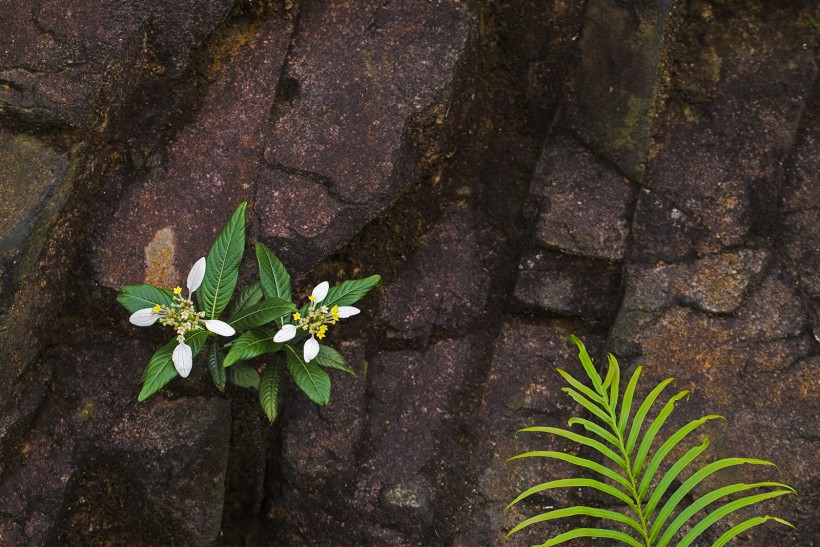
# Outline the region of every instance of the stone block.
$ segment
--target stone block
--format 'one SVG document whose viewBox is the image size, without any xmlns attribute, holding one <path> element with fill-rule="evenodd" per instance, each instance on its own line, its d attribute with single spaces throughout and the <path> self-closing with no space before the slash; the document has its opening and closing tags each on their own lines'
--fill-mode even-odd
<svg viewBox="0 0 820 547">
<path fill-rule="evenodd" d="M 657 109 L 662 82 L 661 72 L 669 26 L 671 2 L 663 0 L 626 3 L 615 0 L 593 0 L 587 3 L 586 17 L 580 43 L 581 55 L 573 90 L 569 97 L 569 125 L 594 151 L 608 158 L 635 181 L 641 180 L 646 166 L 653 120 Z"/>
<path fill-rule="evenodd" d="M 76 1 L 69 8 L 57 0 L 48 0 L 34 4 L 29 2 L 3 2 L 4 21 L 13 32 L 5 32 L 0 38 L 0 79 L 5 83 L 0 88 L 0 117 L 6 116 L 32 124 L 74 126 L 88 129 L 104 125 L 139 78 L 140 72 L 153 72 L 171 79 L 178 78 L 190 65 L 191 50 L 200 45 L 224 17 L 232 4 L 231 0 L 190 0 L 161 4 L 147 0 Z"/>
<path fill-rule="evenodd" d="M 577 316 L 593 320 L 611 318 L 618 309 L 618 288 L 620 284 L 620 264 L 586 259 L 538 249 L 526 251 L 519 266 L 519 275 L 515 287 L 514 298 L 527 309 L 546 314 Z"/>
<path fill-rule="evenodd" d="M 490 279 L 482 259 L 485 253 L 482 249 L 476 224 L 469 209 L 457 207 L 447 211 L 442 219 L 426 234 L 409 263 L 397 279 L 386 287 L 379 315 L 400 339 L 428 336 L 437 328 L 453 334 L 463 333 L 473 324 L 484 308 L 489 290 Z"/>
<path fill-rule="evenodd" d="M 637 189 L 620 173 L 596 159 L 589 150 L 564 135 L 548 139 L 537 163 L 531 186 L 531 198 L 538 202 L 538 211 L 535 227 L 535 237 L 540 244 L 566 253 L 607 260 L 621 260 L 623 256 L 629 229 L 630 218 Z"/>
</svg>

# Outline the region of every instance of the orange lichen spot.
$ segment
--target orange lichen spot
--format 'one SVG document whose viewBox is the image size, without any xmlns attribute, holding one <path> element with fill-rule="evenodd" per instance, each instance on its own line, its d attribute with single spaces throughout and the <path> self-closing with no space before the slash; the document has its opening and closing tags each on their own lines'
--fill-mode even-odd
<svg viewBox="0 0 820 547">
<path fill-rule="evenodd" d="M 145 282 L 161 287 L 165 287 L 174 286 L 178 283 L 179 277 L 174 267 L 175 249 L 175 242 L 174 233 L 171 227 L 166 227 L 157 231 L 153 239 L 145 248 L 146 271 Z"/>
</svg>

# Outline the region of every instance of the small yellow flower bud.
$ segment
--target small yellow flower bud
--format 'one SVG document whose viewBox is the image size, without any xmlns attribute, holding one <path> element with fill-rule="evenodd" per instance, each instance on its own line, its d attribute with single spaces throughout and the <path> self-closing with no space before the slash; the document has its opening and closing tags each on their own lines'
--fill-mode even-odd
<svg viewBox="0 0 820 547">
<path fill-rule="evenodd" d="M 173 289 L 173 293 L 177 295 L 180 295 L 182 291 L 181 287 L 178 286 Z"/>
<path fill-rule="evenodd" d="M 297 321 L 301 319 L 301 314 L 298 312 L 297 312 L 293 314 L 293 319 Z"/>
<path fill-rule="evenodd" d="M 161 308 L 160 307 L 159 305 L 155 305 L 152 310 L 152 311 L 154 314 L 158 314 L 159 313 Z"/>
<path fill-rule="evenodd" d="M 309 299 L 311 302 L 315 302 L 316 300 L 316 296 L 312 295 L 311 296 L 310 294 Z"/>
</svg>

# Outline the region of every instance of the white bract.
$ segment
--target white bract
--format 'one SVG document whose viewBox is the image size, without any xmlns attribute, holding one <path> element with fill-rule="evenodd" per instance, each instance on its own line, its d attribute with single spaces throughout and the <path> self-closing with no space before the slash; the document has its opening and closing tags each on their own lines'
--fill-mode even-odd
<svg viewBox="0 0 820 547">
<path fill-rule="evenodd" d="M 329 288 L 329 283 L 325 281 L 316 286 L 309 297 L 310 303 L 307 317 L 303 317 L 298 312 L 293 314 L 293 318 L 297 323 L 283 326 L 274 337 L 274 341 L 280 343 L 293 339 L 296 335 L 298 328 L 310 334 L 310 338 L 305 342 L 303 353 L 305 363 L 309 362 L 318 355 L 320 348 L 318 340 L 324 339 L 329 324 L 335 324 L 340 319 L 350 317 L 359 313 L 359 309 L 352 306 L 334 306 L 330 309 L 326 306 L 316 306 L 326 298 Z"/>
<path fill-rule="evenodd" d="M 221 336 L 233 336 L 236 330 L 227 323 L 216 319 L 206 320 L 204 311 L 197 312 L 191 298 L 191 294 L 199 288 L 204 278 L 206 265 L 206 260 L 203 256 L 192 267 L 187 278 L 188 298 L 183 297 L 181 287 L 173 288 L 173 302 L 170 307 L 158 304 L 152 307 L 138 310 L 130 316 L 129 321 L 134 325 L 143 327 L 153 325 L 158 319 L 162 325 L 173 327 L 177 334 L 178 346 L 173 350 L 172 358 L 176 371 L 183 377 L 188 377 L 192 367 L 193 353 L 191 347 L 185 343 L 185 336 L 189 332 L 200 330 L 204 327 L 209 331 Z"/>
</svg>

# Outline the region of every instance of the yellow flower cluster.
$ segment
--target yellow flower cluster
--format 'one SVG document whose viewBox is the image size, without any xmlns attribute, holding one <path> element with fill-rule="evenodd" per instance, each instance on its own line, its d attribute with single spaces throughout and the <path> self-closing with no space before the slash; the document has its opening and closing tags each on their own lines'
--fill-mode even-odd
<svg viewBox="0 0 820 547">
<path fill-rule="evenodd" d="M 155 305 L 152 312 L 160 315 L 160 323 L 165 326 L 173 327 L 177 333 L 177 342 L 184 343 L 186 332 L 199 330 L 203 328 L 205 324 L 200 320 L 206 316 L 204 311 L 196 312 L 192 300 L 181 295 L 182 290 L 179 286 L 173 289 L 174 297 L 174 302 L 171 307 Z"/>
<path fill-rule="evenodd" d="M 335 324 L 339 319 L 339 309 L 337 305 L 330 309 L 324 305 L 315 309 L 312 304 L 308 311 L 308 316 L 304 317 L 298 312 L 293 314 L 293 319 L 298 322 L 297 326 L 320 340 L 324 338 L 329 324 Z M 311 295 L 309 298 L 314 303 L 315 297 Z"/>
</svg>

